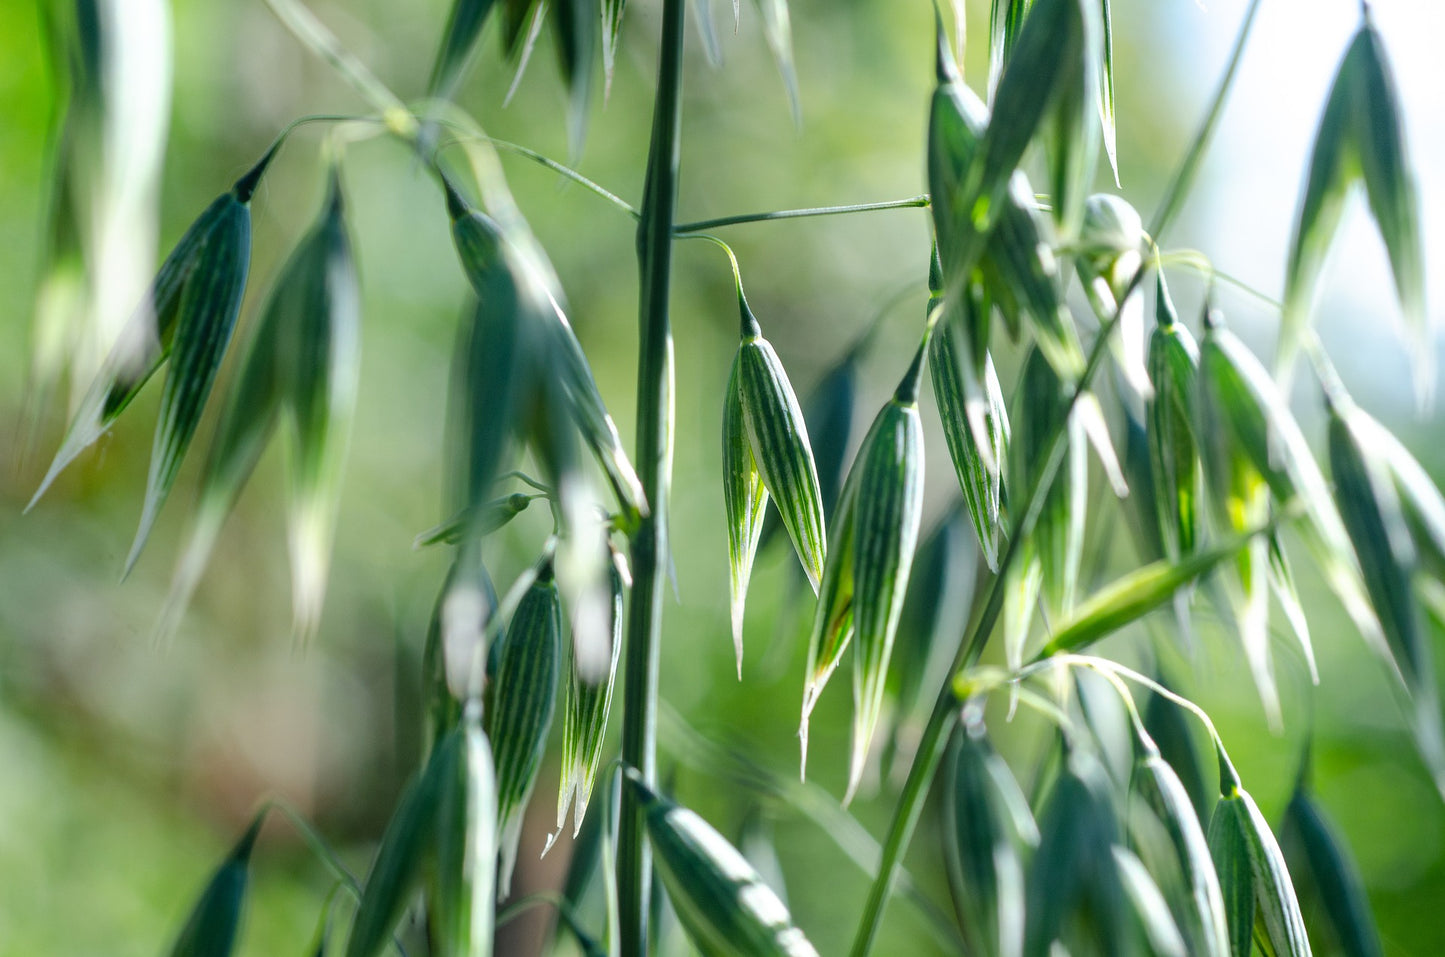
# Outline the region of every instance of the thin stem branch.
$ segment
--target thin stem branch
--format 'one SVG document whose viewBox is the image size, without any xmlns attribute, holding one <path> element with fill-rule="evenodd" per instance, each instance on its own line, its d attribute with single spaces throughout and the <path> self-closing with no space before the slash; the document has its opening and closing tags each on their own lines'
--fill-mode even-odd
<svg viewBox="0 0 1445 957">
<path fill-rule="evenodd" d="M 659 73 L 637 245 L 640 290 L 637 437 L 636 464 L 649 507 L 630 540 L 634 584 L 626 621 L 622 758 L 651 787 L 656 787 L 656 734 L 662 601 L 668 563 L 668 515 L 672 466 L 673 404 L 673 348 L 669 309 L 670 284 L 680 156 L 685 0 L 664 0 L 661 30 Z M 620 950 L 622 957 L 644 957 L 647 953 L 651 866 L 638 790 L 624 787 L 619 822 L 617 869 Z"/>
<path fill-rule="evenodd" d="M 522 156 L 580 185 L 629 215 L 634 219 L 640 219 L 640 211 L 620 197 L 578 171 L 539 152 L 516 143 L 488 136 L 478 132 L 469 131 L 462 134 L 457 134 L 451 142 L 460 145 L 464 139 L 484 141 L 498 150 Z M 455 125 L 448 121 L 446 125 Z"/>
<path fill-rule="evenodd" d="M 743 214 L 682 224 L 673 227 L 676 234 L 695 233 L 726 226 L 767 221 L 828 216 L 871 211 L 928 207 L 931 199 L 925 194 L 905 199 L 873 203 L 796 209 Z"/>
<path fill-rule="evenodd" d="M 263 806 L 278 810 L 301 836 L 316 857 L 357 900 L 361 898 L 362 888 L 358 880 L 345 866 L 329 844 L 300 812 L 285 799 L 278 797 L 269 797 Z"/>
<path fill-rule="evenodd" d="M 597 943 L 588 932 L 572 904 L 562 894 L 551 891 L 538 891 L 516 900 L 496 913 L 495 926 L 500 927 L 521 916 L 528 911 L 543 906 L 550 906 L 555 908 L 561 921 L 566 925 L 584 951 L 590 953 L 589 947 L 595 949 Z"/>
</svg>

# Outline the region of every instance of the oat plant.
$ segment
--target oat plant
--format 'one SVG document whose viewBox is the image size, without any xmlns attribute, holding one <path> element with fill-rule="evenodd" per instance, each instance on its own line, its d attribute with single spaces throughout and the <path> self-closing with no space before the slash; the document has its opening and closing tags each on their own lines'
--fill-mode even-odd
<svg viewBox="0 0 1445 957">
<path fill-rule="evenodd" d="M 153 193 L 153 170 L 143 162 L 118 186 L 113 166 L 153 148 L 157 123 L 110 131 L 117 99 L 153 94 L 146 74 L 103 69 L 97 57 L 123 55 L 136 25 L 99 0 L 54 1 L 52 24 L 73 92 L 57 152 L 50 252 L 37 309 L 35 384 L 52 392 L 65 342 L 77 401 L 35 498 L 126 412 L 151 378 L 162 378 L 147 488 L 127 571 L 144 549 L 219 383 L 226 389 L 160 634 L 174 635 L 232 508 L 275 431 L 286 434 L 295 640 L 316 642 L 360 380 L 361 303 L 346 193 L 348 151 L 373 138 L 391 139 L 430 181 L 470 294 L 456 338 L 448 422 L 437 426 L 450 492 L 416 545 L 450 555 L 419 665 L 427 742 L 361 879 L 349 875 L 323 837 L 289 810 L 335 878 L 308 953 L 492 954 L 495 929 L 536 905 L 559 909 L 562 936 L 587 955 L 667 952 L 677 928 L 702 954 L 815 954 L 851 935 L 853 956 L 898 951 L 878 943 L 885 911 L 949 953 L 1303 955 L 1322 939 L 1353 956 L 1383 952 L 1356 865 L 1315 795 L 1307 752 L 1283 821 L 1266 818 L 1209 714 L 1187 697 L 1197 631 L 1221 633 L 1274 728 L 1309 723 L 1279 695 L 1279 630 L 1319 681 L 1299 575 L 1326 583 L 1393 689 L 1378 705 L 1411 731 L 1426 770 L 1445 793 L 1445 740 L 1432 650 L 1445 618 L 1445 499 L 1412 453 L 1348 393 L 1311 325 L 1321 274 L 1348 195 L 1360 186 L 1389 260 L 1422 398 L 1432 386 L 1419 205 L 1390 58 L 1366 6 L 1321 108 L 1291 241 L 1273 370 L 1229 328 L 1225 277 L 1203 257 L 1167 246 L 1230 95 L 1261 1 L 1249 3 L 1226 67 L 1156 209 L 1135 209 L 1115 131 L 1114 14 L 1109 0 L 1009 0 L 936 6 L 934 30 L 912 42 L 934 77 L 926 128 L 917 156 L 927 195 L 687 221 L 679 209 L 687 29 L 696 18 L 707 54 L 721 48 L 709 3 L 660 0 L 643 17 L 623 0 L 451 0 L 425 88 L 396 95 L 299 0 L 266 0 L 281 23 L 367 102 L 370 113 L 300 117 L 196 218 L 143 290 L 107 264 L 115 250 L 87 232 L 113 192 Z M 799 734 L 798 762 L 773 766 L 707 741 L 665 706 L 662 644 L 693 639 L 667 627 L 673 551 L 700 546 L 673 526 L 672 501 L 685 495 L 711 508 L 730 576 L 716 598 L 745 688 L 768 641 L 746 601 L 766 573 L 795 595 L 801 623 L 780 625 Z M 717 233 L 801 216 L 916 216 L 916 271 L 903 297 L 807 391 L 774 337 L 787 320 L 748 303 L 746 264 Z M 569 318 L 575 311 L 499 160 L 516 154 L 597 195 L 571 198 L 637 229 L 637 399 L 629 449 Z M 676 429 L 674 340 L 698 334 L 690 317 L 671 315 L 674 252 L 689 239 L 735 290 L 738 338 L 725 390 L 710 403 L 721 467 L 712 488 L 673 488 L 674 442 L 704 441 Z M 795 921 L 768 842 L 679 805 L 666 769 L 696 765 L 782 815 L 814 822 L 872 881 L 864 897 L 841 892 Z M 569 163 L 493 137 L 454 103 L 495 37 L 520 78 L 549 30 L 564 90 Z M 231 348 L 247 282 L 256 191 L 302 126 L 323 128 L 320 213 L 264 296 L 243 348 Z M 622 57 L 656 59 L 652 126 L 633 206 L 573 168 Z M 267 804 L 202 889 L 170 953 L 233 953 Z M 722 19 L 755 18 L 805 137 L 787 0 L 734 1 Z M 514 871 L 564 834 L 575 841 L 566 891 L 509 899 Z M 496 535 L 525 512 L 543 532 L 518 578 L 493 583 Z M 848 736 L 844 785 L 834 792 L 809 778 L 808 757 Z M 905 854 L 928 805 L 939 811 L 943 862 Z M 552 807 L 542 768 L 562 768 L 553 838 L 538 846 L 523 823 Z M 958 61 L 968 30 L 987 36 L 986 85 L 970 86 Z M 1128 529 L 1122 574 L 1090 545 L 1103 525 Z M 61 301 L 113 303 L 115 294 L 137 301 L 125 324 Z M 851 802 L 878 800 L 888 822 L 875 836 L 850 817 Z M 947 456 L 958 488 L 925 488 L 925 456 Z M 1323 429 L 1295 416 L 1291 385 L 1324 410 Z M 606 888 L 600 914 L 583 908 L 579 890 L 596 871 Z M 1198 322 L 1170 288 L 1203 286 Z M 774 538 L 790 553 L 783 565 L 761 559 Z M 888 378 L 870 393 L 858 381 L 864 367 Z M 1324 904 L 1302 910 L 1302 887 Z"/>
</svg>

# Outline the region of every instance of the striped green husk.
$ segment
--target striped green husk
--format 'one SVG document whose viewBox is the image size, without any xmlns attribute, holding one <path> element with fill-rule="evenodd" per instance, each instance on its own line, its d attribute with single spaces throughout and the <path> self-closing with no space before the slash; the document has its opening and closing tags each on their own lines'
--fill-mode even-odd
<svg viewBox="0 0 1445 957">
<path fill-rule="evenodd" d="M 1235 531 L 1262 522 L 1267 500 L 1263 485 L 1281 506 L 1298 501 L 1306 511 L 1301 531 L 1325 577 L 1368 644 L 1389 659 L 1380 624 L 1370 604 L 1343 520 L 1310 449 L 1285 400 L 1256 357 L 1224 325 L 1217 312 L 1210 311 L 1206 317 L 1207 331 L 1200 352 L 1199 432 L 1218 512 Z M 1250 624 L 1242 629 L 1267 704 L 1277 718 L 1268 670 L 1265 628 L 1269 555 L 1266 542 L 1257 542 L 1248 552 L 1246 600 Z"/>
<path fill-rule="evenodd" d="M 215 200 L 188 229 L 162 264 L 143 302 L 132 316 L 81 403 L 60 448 L 27 508 L 32 507 L 63 469 L 110 427 L 170 354 L 181 314 L 183 294 L 196 275 L 214 274 L 233 265 L 217 260 L 215 253 L 222 243 L 213 241 L 214 236 L 243 229 L 249 234 L 249 209 L 231 191 Z"/>
<path fill-rule="evenodd" d="M 1336 397 L 1331 400 L 1328 433 L 1329 457 L 1341 516 L 1359 561 L 1365 584 L 1398 668 L 1412 689 L 1422 682 L 1433 682 L 1433 672 L 1422 622 L 1413 594 L 1411 578 L 1417 564 L 1416 553 L 1392 477 L 1385 463 L 1368 444 L 1368 426 L 1362 434 L 1353 427 L 1356 411 L 1348 398 Z"/>
<path fill-rule="evenodd" d="M 1254 869 L 1250 844 L 1246 836 L 1239 800 L 1219 800 L 1209 823 L 1207 837 L 1212 861 L 1219 881 L 1226 912 L 1228 940 L 1232 957 L 1249 957 L 1256 913 Z"/>
<path fill-rule="evenodd" d="M 1281 505 L 1299 499 L 1307 511 L 1306 529 L 1325 575 L 1358 626 L 1367 637 L 1378 637 L 1380 627 L 1363 596 L 1357 567 L 1349 559 L 1349 540 L 1338 510 L 1329 493 L 1328 486 L 1289 407 L 1259 361 L 1237 337 L 1212 313 L 1209 327 L 1200 351 L 1201 393 L 1233 434 L 1235 447 L 1264 478 Z"/>
<path fill-rule="evenodd" d="M 1165 830 L 1181 882 L 1180 893 L 1166 893 L 1175 920 L 1189 946 L 1189 953 L 1211 957 L 1229 957 L 1229 940 L 1226 914 L 1218 877 L 1211 859 L 1207 837 L 1184 785 L 1172 767 L 1156 753 L 1140 758 L 1134 769 L 1133 790 Z M 1153 868 L 1159 874 L 1163 868 Z"/>
<path fill-rule="evenodd" d="M 163 637 L 173 629 L 208 560 L 218 532 L 268 442 L 279 416 L 291 421 L 290 492 L 288 527 L 291 555 L 295 633 L 302 641 L 316 630 L 325 583 L 339 482 L 355 401 L 359 371 L 359 289 L 343 220 L 339 184 L 333 169 L 327 203 L 319 220 L 287 260 L 258 322 L 211 449 L 190 542 L 179 563 L 160 628 Z"/>
<path fill-rule="evenodd" d="M 655 863 L 675 910 L 694 945 L 708 957 L 817 957 L 817 952 L 791 920 L 787 907 L 738 851 L 698 815 L 655 794 L 633 776 L 629 782 L 639 793 Z"/>
<path fill-rule="evenodd" d="M 783 520 L 811 586 L 817 591 L 826 558 L 826 532 L 818 478 L 802 410 L 775 350 L 761 335 L 744 338 L 738 349 L 737 380 L 743 418 L 756 467 Z"/>
<path fill-rule="evenodd" d="M 852 555 L 854 652 L 853 675 L 854 719 L 847 803 L 860 781 L 869 744 L 881 710 L 888 665 L 908 583 L 921 519 L 923 484 L 923 442 L 921 422 L 916 403 L 893 398 L 880 413 L 854 468 L 863 470 L 853 506 Z"/>
<path fill-rule="evenodd" d="M 469 708 L 455 731 L 440 746 L 455 751 L 455 758 L 450 758 L 453 774 L 440 798 L 437 827 L 437 857 L 433 927 L 440 957 L 487 957 L 492 954 L 497 846 L 496 781 L 490 745 L 483 733 L 476 709 Z"/>
<path fill-rule="evenodd" d="M 559 794 L 557 827 L 563 829 L 569 805 L 575 803 L 573 837 L 580 833 L 600 764 L 622 643 L 624 584 L 616 563 L 608 561 L 609 628 L 611 649 L 607 671 L 600 681 L 581 674 L 575 653 L 570 656 L 565 699 L 562 744 L 562 770 Z"/>
<path fill-rule="evenodd" d="M 1135 853 L 1127 847 L 1115 844 L 1110 850 L 1121 891 L 1132 909 L 1134 920 L 1130 926 L 1134 931 L 1135 949 L 1159 957 L 1187 957 L 1186 943 L 1153 876 Z"/>
<path fill-rule="evenodd" d="M 519 841 L 522 818 L 536 780 L 556 705 L 561 658 L 560 604 L 556 585 L 547 567 L 524 596 L 512 618 L 500 655 L 493 683 L 487 729 L 494 746 L 497 784 L 499 850 L 501 858 L 498 886 L 499 899 L 508 894 Z"/>
<path fill-rule="evenodd" d="M 1002 502 L 1002 464 L 1006 461 L 1009 432 L 1007 413 L 991 357 L 986 357 L 984 381 L 980 383 L 974 380 L 969 369 L 961 363 L 957 352 L 953 324 L 945 322 L 931 337 L 928 365 L 935 398 L 949 452 L 981 551 L 991 570 L 997 571 L 1000 537 L 1000 517 Z"/>
<path fill-rule="evenodd" d="M 1281 957 L 1307 957 L 1311 950 L 1296 896 L 1282 853 L 1269 827 L 1251 796 L 1241 788 L 1220 797 L 1209 827 L 1209 843 L 1226 907 L 1232 952 L 1238 957 L 1248 957 L 1257 917 L 1264 935 L 1275 954 Z"/>
<path fill-rule="evenodd" d="M 920 418 L 916 400 L 927 343 L 926 335 L 895 393 L 875 418 L 845 481 L 831 533 L 828 556 L 810 635 L 800 731 L 802 770 L 806 773 L 809 715 L 856 630 L 859 637 L 854 658 L 854 721 L 847 802 L 860 780 L 867 749 L 881 709 L 889 657 L 906 594 L 921 515 L 923 449 Z"/>
<path fill-rule="evenodd" d="M 601 466 L 619 503 L 633 516 L 647 511 L 646 498 L 640 481 L 627 455 L 614 422 L 604 403 L 582 348 L 556 297 L 549 294 L 544 327 L 550 346 L 546 353 L 546 367 L 555 373 L 560 372 L 561 383 L 570 402 L 571 412 L 584 439 Z"/>
<path fill-rule="evenodd" d="M 1052 252 L 1052 236 L 1046 225 L 1034 211 L 1033 189 L 1025 174 L 1019 172 L 1010 178 L 1007 198 L 980 266 L 990 292 L 997 298 L 1003 311 L 1020 313 L 1029 320 L 1036 342 L 1062 380 L 1074 382 L 1083 371 L 1085 358 L 1072 317 L 1061 295 L 1057 261 Z"/>
<path fill-rule="evenodd" d="M 743 616 L 752 567 L 762 530 L 768 497 L 768 493 L 757 467 L 747 433 L 739 384 L 742 354 L 740 349 L 734 359 L 724 400 L 723 421 L 723 482 L 729 549 L 731 623 L 739 677 L 741 673 L 743 650 Z"/>
<path fill-rule="evenodd" d="M 855 463 L 845 482 L 830 532 L 829 559 L 825 566 L 810 634 L 800 730 L 802 766 L 806 770 L 808 738 L 808 719 L 819 695 L 830 678 L 853 635 L 854 562 L 854 531 L 853 512 L 862 473 Z M 865 438 L 864 449 L 870 442 Z"/>
<path fill-rule="evenodd" d="M 225 957 L 233 952 L 242 921 L 251 854 L 265 818 L 264 808 L 255 818 L 214 874 L 194 906 L 170 953 L 171 957 Z"/>
<path fill-rule="evenodd" d="M 1043 594 L 1052 613 L 1061 614 L 1072 608 L 1077 595 L 1087 504 L 1087 464 L 1082 421 L 1073 415 L 1065 425 L 1068 443 L 1065 461 L 1047 493 L 1044 506 L 1027 547 L 1036 555 L 1041 567 Z M 1064 384 L 1038 349 L 1030 351 L 1020 375 L 1019 397 L 1014 418 L 1015 432 L 1011 448 L 1014 480 L 1013 487 L 1029 488 L 1049 437 L 1064 413 Z"/>
<path fill-rule="evenodd" d="M 200 259 L 181 293 L 175 332 L 169 356 L 171 360 L 162 394 L 141 521 L 126 563 L 127 571 L 132 567 L 169 492 L 196 429 L 235 326 L 248 271 L 250 251 L 250 211 L 241 201 L 233 201 L 199 253 Z"/>
<path fill-rule="evenodd" d="M 1147 361 L 1148 376 L 1154 392 L 1146 401 L 1148 446 L 1157 512 L 1156 517 L 1166 556 L 1174 559 L 1193 551 L 1199 543 L 1203 486 L 1203 468 L 1194 434 L 1199 355 L 1198 347 L 1188 329 L 1178 322 L 1161 270 L 1156 289 L 1157 324 L 1150 338 Z"/>
</svg>

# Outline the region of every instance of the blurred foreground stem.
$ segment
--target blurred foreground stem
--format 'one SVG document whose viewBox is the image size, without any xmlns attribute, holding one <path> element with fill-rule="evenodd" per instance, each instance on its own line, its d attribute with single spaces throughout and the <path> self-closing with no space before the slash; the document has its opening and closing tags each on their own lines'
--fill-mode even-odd
<svg viewBox="0 0 1445 957">
<path fill-rule="evenodd" d="M 625 654 L 622 760 L 637 771 L 649 787 L 656 787 L 656 735 L 658 692 L 659 641 L 664 574 L 668 561 L 668 505 L 672 464 L 673 400 L 673 349 L 669 311 L 670 273 L 676 204 L 681 116 L 681 69 L 685 0 L 664 0 L 659 69 L 649 156 L 637 240 L 640 279 L 636 462 L 649 507 L 631 538 L 631 560 L 634 582 L 628 609 Z M 624 957 L 644 957 L 647 952 L 650 863 L 637 789 L 623 788 L 619 828 L 617 867 L 620 949 Z"/>
</svg>

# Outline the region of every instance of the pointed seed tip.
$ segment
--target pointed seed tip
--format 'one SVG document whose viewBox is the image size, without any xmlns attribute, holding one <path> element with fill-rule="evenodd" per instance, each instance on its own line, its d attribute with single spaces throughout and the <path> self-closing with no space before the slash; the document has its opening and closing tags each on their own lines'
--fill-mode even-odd
<svg viewBox="0 0 1445 957">
<path fill-rule="evenodd" d="M 439 176 L 444 188 L 448 212 L 453 221 L 461 219 L 471 211 L 469 205 L 446 174 L 438 171 Z"/>
<path fill-rule="evenodd" d="M 249 203 L 263 175 L 279 149 L 283 140 L 277 139 L 256 164 L 240 178 L 235 183 L 232 188 L 232 192 L 240 203 L 245 204 Z"/>
</svg>

